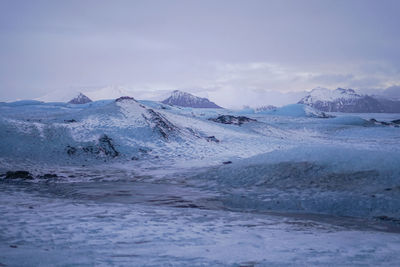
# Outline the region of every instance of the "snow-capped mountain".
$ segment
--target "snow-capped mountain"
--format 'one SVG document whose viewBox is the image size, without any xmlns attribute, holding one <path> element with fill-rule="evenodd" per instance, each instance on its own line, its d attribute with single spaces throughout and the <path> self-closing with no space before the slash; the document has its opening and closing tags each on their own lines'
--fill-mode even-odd
<svg viewBox="0 0 400 267">
<path fill-rule="evenodd" d="M 314 89 L 306 96 L 303 99 L 304 104 L 312 103 L 317 101 L 326 102 L 331 102 L 335 101 L 339 99 L 345 100 L 349 100 L 356 99 L 361 97 L 362 96 L 358 94 L 352 89 L 348 89 L 338 88 L 335 90 L 331 90 L 324 88 L 318 87 Z"/>
<path fill-rule="evenodd" d="M 81 93 L 80 92 L 77 96 L 68 102 L 70 104 L 84 104 L 92 102 L 92 100 L 85 95 Z"/>
<path fill-rule="evenodd" d="M 368 113 L 384 113 L 382 112 L 393 113 L 400 112 L 400 102 L 371 96 L 358 94 L 352 89 L 337 88 L 336 90 L 331 90 L 324 88 L 316 88 L 298 102 L 300 104 L 304 104 L 322 111 L 331 112 Z"/>
<path fill-rule="evenodd" d="M 164 99 L 170 95 L 170 90 L 152 90 L 145 88 L 136 88 L 125 86 L 110 85 L 112 86 L 100 87 L 90 87 L 70 88 L 66 88 L 50 92 L 47 94 L 34 99 L 36 100 L 46 102 L 67 102 L 74 98 L 81 93 L 85 95 L 93 101 L 102 100 L 109 100 L 116 99 L 123 96 L 129 96 L 134 97 L 137 99 L 143 99 L 157 101 Z"/>
<path fill-rule="evenodd" d="M 90 88 L 92 89 L 85 88 L 81 88 L 78 90 L 73 88 L 69 88 L 60 90 L 56 90 L 45 95 L 35 99 L 36 100 L 47 102 L 68 102 L 72 99 L 77 97 L 79 94 L 83 94 L 89 98 L 93 101 L 111 99 L 116 99 L 122 96 L 137 96 L 136 92 L 121 86 L 106 86 L 108 87 Z"/>
<path fill-rule="evenodd" d="M 85 92 L 86 95 L 92 99 L 96 101 L 97 100 L 112 99 L 116 99 L 123 96 L 136 96 L 134 91 L 133 91 L 121 86 L 107 86 L 109 87 L 104 87 L 96 90 L 86 91 Z"/>
<path fill-rule="evenodd" d="M 182 106 L 182 107 L 203 108 L 222 108 L 214 103 L 214 102 L 209 101 L 207 98 L 203 98 L 197 97 L 191 94 L 177 90 L 176 90 L 174 91 L 173 91 L 171 96 L 166 99 L 162 101 L 162 103 L 170 105 Z"/>
</svg>

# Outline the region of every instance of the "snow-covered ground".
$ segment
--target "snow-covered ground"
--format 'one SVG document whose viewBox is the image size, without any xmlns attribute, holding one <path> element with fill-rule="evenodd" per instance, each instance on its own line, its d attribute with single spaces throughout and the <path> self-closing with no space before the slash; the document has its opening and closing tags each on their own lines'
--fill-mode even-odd
<svg viewBox="0 0 400 267">
<path fill-rule="evenodd" d="M 109 265 L 227 265 L 238 266 L 269 265 L 394 265 L 400 261 L 400 129 L 393 121 L 400 119 L 400 114 L 324 114 L 304 105 L 291 105 L 274 110 L 256 113 L 252 110 L 198 109 L 173 107 L 155 102 L 126 99 L 98 101 L 82 105 L 28 101 L 0 104 L 0 231 L 0 266 Z M 34 179 L 7 179 L 6 171 L 28 171 Z"/>
<path fill-rule="evenodd" d="M 101 183 L 63 184 L 0 184 L 1 189 L 0 250 L 0 263 L 9 266 L 111 266 L 143 266 L 175 265 L 184 266 L 258 266 L 350 265 L 396 265 L 399 261 L 400 237 L 398 233 L 380 231 L 378 226 L 366 226 L 364 221 L 334 218 L 325 221 L 314 218 L 287 216 L 277 216 L 259 213 L 235 212 L 224 209 L 218 209 L 218 203 L 213 203 L 213 196 L 187 188 L 168 185 L 134 183 L 105 182 Z M 197 208 L 189 204 L 203 206 Z"/>
</svg>

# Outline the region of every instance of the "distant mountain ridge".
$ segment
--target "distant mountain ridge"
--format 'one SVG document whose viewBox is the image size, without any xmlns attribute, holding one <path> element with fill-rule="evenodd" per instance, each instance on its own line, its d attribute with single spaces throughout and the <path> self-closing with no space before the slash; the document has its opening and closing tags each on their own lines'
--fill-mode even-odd
<svg viewBox="0 0 400 267">
<path fill-rule="evenodd" d="M 164 104 L 173 105 L 184 107 L 201 108 L 222 108 L 213 102 L 207 99 L 208 98 L 203 98 L 197 97 L 189 93 L 184 92 L 177 90 L 176 90 L 172 92 L 171 96 L 161 102 Z"/>
<path fill-rule="evenodd" d="M 92 100 L 88 97 L 82 93 L 79 93 L 77 96 L 68 102 L 70 104 L 84 104 L 92 102 Z"/>
<path fill-rule="evenodd" d="M 319 110 L 326 112 L 335 112 L 358 113 L 396 113 L 400 112 L 400 101 L 390 100 L 385 98 L 358 94 L 352 89 L 348 89 L 338 88 L 334 90 L 331 90 L 323 88 L 315 88 L 307 95 L 301 99 L 298 103 L 307 105 Z"/>
</svg>

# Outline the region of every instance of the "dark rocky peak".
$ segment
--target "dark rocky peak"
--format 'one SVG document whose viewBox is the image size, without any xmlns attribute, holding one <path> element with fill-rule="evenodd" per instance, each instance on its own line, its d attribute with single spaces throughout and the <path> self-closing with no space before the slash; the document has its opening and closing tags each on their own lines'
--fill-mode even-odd
<svg viewBox="0 0 400 267">
<path fill-rule="evenodd" d="M 81 93 L 79 93 L 78 96 L 77 96 L 68 102 L 70 104 L 84 104 L 92 102 L 92 100 L 85 95 Z"/>
<path fill-rule="evenodd" d="M 180 90 L 176 90 L 172 92 L 171 96 L 161 102 L 164 104 L 173 105 L 184 107 L 201 108 L 222 108 L 206 98 L 202 98 L 198 97 L 186 92 L 178 91 Z"/>
<path fill-rule="evenodd" d="M 133 101 L 137 102 L 133 97 L 127 96 L 122 96 L 118 98 L 114 101 L 117 102 L 121 102 L 125 100 L 129 101 Z"/>
</svg>

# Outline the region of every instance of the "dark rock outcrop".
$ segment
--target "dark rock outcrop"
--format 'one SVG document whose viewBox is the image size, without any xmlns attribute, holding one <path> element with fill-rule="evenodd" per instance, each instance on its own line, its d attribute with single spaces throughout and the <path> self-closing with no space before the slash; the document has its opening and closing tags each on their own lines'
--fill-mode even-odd
<svg viewBox="0 0 400 267">
<path fill-rule="evenodd" d="M 178 128 L 176 127 L 162 115 L 161 114 L 156 112 L 152 109 L 147 109 L 147 111 L 149 115 L 148 117 L 144 115 L 145 119 L 149 121 L 150 122 L 150 126 L 156 131 L 160 133 L 163 138 L 168 139 L 169 136 L 173 133 L 178 131 Z"/>
<path fill-rule="evenodd" d="M 191 94 L 177 90 L 173 91 L 171 96 L 161 102 L 164 104 L 179 106 L 183 107 L 202 108 L 222 108 L 206 98 L 203 98 L 197 97 Z"/>
<path fill-rule="evenodd" d="M 116 149 L 113 142 L 112 138 L 111 138 L 105 134 L 104 134 L 98 139 L 98 143 L 95 145 L 80 146 L 80 147 L 67 146 L 66 151 L 69 156 L 79 155 L 81 152 L 92 154 L 99 155 L 101 154 L 106 156 L 113 157 L 113 158 L 119 156 L 120 154 Z"/>
<path fill-rule="evenodd" d="M 33 179 L 32 173 L 31 175 L 28 171 L 8 171 L 5 175 L 5 179 L 24 179 L 29 180 Z"/>
<path fill-rule="evenodd" d="M 374 125 L 389 126 L 400 127 L 400 120 L 395 120 L 390 122 L 380 121 L 377 120 L 373 118 L 369 120 L 370 123 Z"/>
<path fill-rule="evenodd" d="M 222 115 L 215 118 L 210 118 L 209 120 L 220 123 L 225 124 L 241 125 L 244 123 L 249 122 L 256 121 L 255 119 L 251 119 L 247 117 L 243 116 L 238 116 L 226 115 Z"/>
<path fill-rule="evenodd" d="M 208 142 L 212 142 L 219 143 L 220 141 L 214 136 L 210 136 L 206 137 L 206 139 Z"/>
<path fill-rule="evenodd" d="M 105 155 L 113 157 L 117 157 L 119 154 L 119 153 L 115 148 L 111 138 L 104 134 L 99 139 L 99 150 L 105 154 Z"/>
<path fill-rule="evenodd" d="M 118 98 L 114 101 L 116 102 L 120 102 L 124 100 L 130 100 L 137 101 L 132 97 L 127 96 L 123 96 Z"/>
<path fill-rule="evenodd" d="M 70 156 L 74 155 L 77 151 L 77 148 L 73 147 L 68 145 L 66 149 L 67 154 Z"/>
<path fill-rule="evenodd" d="M 44 174 L 38 177 L 42 179 L 47 179 L 58 178 L 58 175 L 57 174 L 53 174 L 47 173 L 45 174 Z"/>
<path fill-rule="evenodd" d="M 78 93 L 80 94 L 68 102 L 70 104 L 84 104 L 92 102 L 92 100 L 85 95 L 81 93 Z"/>
</svg>

